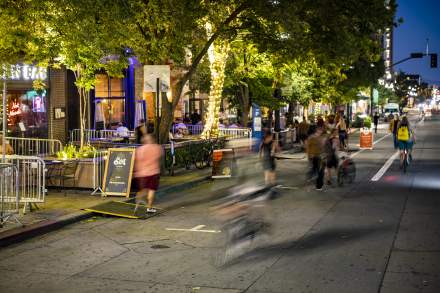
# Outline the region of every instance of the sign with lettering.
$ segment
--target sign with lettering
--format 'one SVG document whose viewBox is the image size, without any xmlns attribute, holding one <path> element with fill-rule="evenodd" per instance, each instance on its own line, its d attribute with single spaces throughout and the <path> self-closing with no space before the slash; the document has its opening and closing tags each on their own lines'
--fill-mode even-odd
<svg viewBox="0 0 440 293">
<path fill-rule="evenodd" d="M 124 196 L 129 197 L 135 157 L 135 148 L 109 148 L 106 162 L 105 167 L 103 185 L 103 192 L 104 196 L 111 195 L 120 196 Z"/>
<path fill-rule="evenodd" d="M 47 80 L 47 68 L 32 65 L 22 64 L 16 64 L 14 65 L 3 65 L 0 71 L 0 78 L 4 80 L 19 80 L 30 81 L 39 79 L 40 80 Z"/>
</svg>

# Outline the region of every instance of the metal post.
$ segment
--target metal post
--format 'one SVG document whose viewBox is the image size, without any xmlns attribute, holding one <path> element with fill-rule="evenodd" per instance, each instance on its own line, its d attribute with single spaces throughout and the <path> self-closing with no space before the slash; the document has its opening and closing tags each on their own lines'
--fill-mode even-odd
<svg viewBox="0 0 440 293">
<path fill-rule="evenodd" d="M 160 116 L 159 106 L 160 100 L 159 102 L 160 96 L 160 91 L 161 93 L 160 84 L 160 78 L 157 78 L 156 81 L 156 142 L 159 143 L 159 129 L 160 121 L 159 114 Z"/>
<path fill-rule="evenodd" d="M 7 136 L 6 129 L 7 129 L 6 125 L 7 121 L 6 112 L 6 102 L 7 96 L 6 98 L 7 90 L 6 80 L 4 80 L 3 83 L 3 98 L 2 100 L 3 110 L 2 116 L 3 114 L 3 119 L 2 124 L 3 122 L 2 128 L 3 132 L 2 141 L 2 162 L 5 163 L 6 159 L 5 157 L 6 153 L 6 134 Z"/>
</svg>

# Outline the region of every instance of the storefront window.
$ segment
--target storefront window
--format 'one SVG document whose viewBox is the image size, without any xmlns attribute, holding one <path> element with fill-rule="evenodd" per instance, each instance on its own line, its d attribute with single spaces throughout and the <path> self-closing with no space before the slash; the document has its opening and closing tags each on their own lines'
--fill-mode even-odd
<svg viewBox="0 0 440 293">
<path fill-rule="evenodd" d="M 95 108 L 95 128 L 100 129 L 115 129 L 120 122 L 125 123 L 125 93 L 123 83 L 124 80 L 120 78 L 111 78 L 105 74 L 96 74 L 95 95 L 95 100 L 94 104 Z"/>
<path fill-rule="evenodd" d="M 47 138 L 48 131 L 47 120 L 47 115 L 46 108 L 47 106 L 46 91 L 37 93 L 36 91 L 32 90 L 24 91 L 26 90 L 10 90 L 7 94 L 7 120 L 8 136 L 19 136 L 32 137 Z"/>
<path fill-rule="evenodd" d="M 98 129 L 104 129 L 104 127 L 107 129 L 116 129 L 119 122 L 125 122 L 125 99 L 95 99 L 95 123 L 96 123 L 95 127 Z"/>
</svg>

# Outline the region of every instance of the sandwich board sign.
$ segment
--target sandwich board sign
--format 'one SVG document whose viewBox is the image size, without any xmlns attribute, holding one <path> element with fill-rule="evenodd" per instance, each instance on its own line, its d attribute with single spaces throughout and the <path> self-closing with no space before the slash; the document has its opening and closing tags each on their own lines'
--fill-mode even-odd
<svg viewBox="0 0 440 293">
<path fill-rule="evenodd" d="M 129 197 L 135 159 L 135 148 L 109 148 L 104 172 L 103 189 L 103 196 L 113 195 L 116 196 L 122 196 Z"/>
</svg>

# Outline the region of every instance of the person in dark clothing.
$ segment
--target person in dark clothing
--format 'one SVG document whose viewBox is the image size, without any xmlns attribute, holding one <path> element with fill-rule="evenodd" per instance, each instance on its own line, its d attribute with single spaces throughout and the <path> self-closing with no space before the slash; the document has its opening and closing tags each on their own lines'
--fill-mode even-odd
<svg viewBox="0 0 440 293">
<path fill-rule="evenodd" d="M 397 149 L 398 147 L 397 132 L 399 123 L 400 123 L 399 117 L 396 115 L 390 114 L 390 120 L 391 120 L 389 128 L 390 131 L 393 135 L 394 148 Z"/>
<path fill-rule="evenodd" d="M 147 134 L 147 129 L 144 118 L 139 121 L 139 125 L 135 128 L 135 143 L 137 144 L 141 144 L 142 142 L 142 137 Z"/>
<path fill-rule="evenodd" d="M 307 139 L 307 145 L 306 150 L 309 160 L 311 168 L 307 175 L 308 179 L 312 179 L 317 174 L 316 185 L 316 190 L 322 190 L 324 181 L 325 163 L 322 158 L 324 150 L 324 139 L 323 135 L 324 131 L 323 128 L 318 127 L 314 133 Z"/>
<path fill-rule="evenodd" d="M 195 110 L 194 113 L 192 113 L 190 118 L 192 122 L 193 125 L 196 125 L 201 119 L 201 118 L 197 110 Z"/>
<path fill-rule="evenodd" d="M 375 112 L 375 115 L 373 117 L 373 121 L 374 125 L 375 133 L 377 133 L 378 124 L 379 120 L 379 116 L 377 112 Z"/>
<path fill-rule="evenodd" d="M 336 173 L 338 165 L 339 160 L 338 158 L 337 151 L 339 148 L 339 134 L 337 129 L 334 129 L 328 138 L 325 143 L 324 150 L 326 158 L 327 183 L 328 185 L 332 185 L 331 178 L 332 180 L 332 175 L 331 170 L 334 169 Z"/>
<path fill-rule="evenodd" d="M 262 161 L 263 165 L 265 180 L 266 185 L 274 185 L 276 180 L 276 176 L 275 172 L 276 166 L 275 158 L 275 154 L 278 150 L 277 142 L 273 140 L 273 135 L 270 131 L 266 131 L 264 135 L 263 140 L 260 146 L 259 156 Z"/>
<path fill-rule="evenodd" d="M 190 118 L 188 113 L 185 113 L 184 120 L 183 118 L 183 123 L 188 124 L 190 124 L 192 122 Z"/>
</svg>

